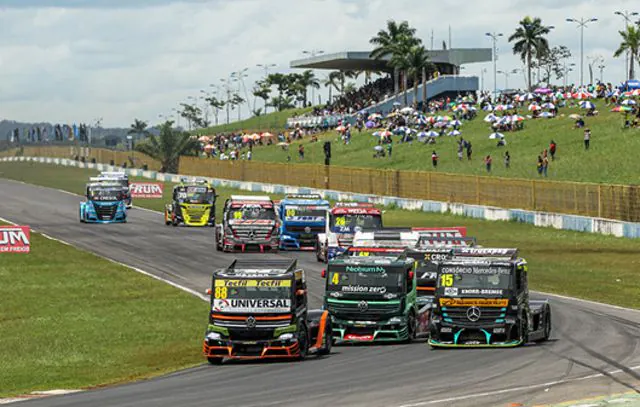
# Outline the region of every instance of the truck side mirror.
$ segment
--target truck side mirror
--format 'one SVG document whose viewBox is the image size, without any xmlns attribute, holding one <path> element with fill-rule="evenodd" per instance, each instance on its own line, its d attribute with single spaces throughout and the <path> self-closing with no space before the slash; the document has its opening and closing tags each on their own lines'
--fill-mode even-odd
<svg viewBox="0 0 640 407">
<path fill-rule="evenodd" d="M 326 278 L 326 269 L 322 269 L 321 273 L 321 277 L 324 278 Z"/>
<path fill-rule="evenodd" d="M 299 289 L 297 290 L 296 291 L 296 296 L 304 296 L 307 292 L 307 290 L 303 289 Z"/>
<path fill-rule="evenodd" d="M 205 291 L 206 295 L 210 295 L 212 294 L 212 290 L 213 289 L 209 288 Z"/>
</svg>

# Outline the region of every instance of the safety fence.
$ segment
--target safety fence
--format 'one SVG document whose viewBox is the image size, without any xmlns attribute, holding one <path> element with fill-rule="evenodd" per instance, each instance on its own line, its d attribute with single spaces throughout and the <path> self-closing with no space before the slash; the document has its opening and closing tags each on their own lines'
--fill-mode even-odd
<svg viewBox="0 0 640 407">
<path fill-rule="evenodd" d="M 257 182 L 352 192 L 371 195 L 391 196 L 414 199 L 520 209 L 544 212 L 562 213 L 635 222 L 640 222 L 640 186 L 532 180 L 426 172 L 340 167 L 309 164 L 289 164 L 248 161 L 224 161 L 192 157 L 181 157 L 179 173 L 183 174 L 250 182 Z"/>
</svg>

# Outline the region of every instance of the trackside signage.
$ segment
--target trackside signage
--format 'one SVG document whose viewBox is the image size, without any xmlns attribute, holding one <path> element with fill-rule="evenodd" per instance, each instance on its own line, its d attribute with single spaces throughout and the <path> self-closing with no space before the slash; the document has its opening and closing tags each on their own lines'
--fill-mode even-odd
<svg viewBox="0 0 640 407">
<path fill-rule="evenodd" d="M 159 182 L 136 182 L 130 184 L 130 190 L 132 198 L 147 198 L 151 199 L 158 198 L 163 198 L 163 192 L 164 184 Z"/>
<path fill-rule="evenodd" d="M 30 226 L 0 226 L 0 253 L 30 253 Z"/>
</svg>

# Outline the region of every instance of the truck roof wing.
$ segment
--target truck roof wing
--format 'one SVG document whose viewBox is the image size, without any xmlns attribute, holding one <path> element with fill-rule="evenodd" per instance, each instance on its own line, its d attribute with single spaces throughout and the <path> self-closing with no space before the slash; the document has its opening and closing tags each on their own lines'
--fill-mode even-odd
<svg viewBox="0 0 640 407">
<path fill-rule="evenodd" d="M 454 256 L 457 258 L 497 258 L 511 260 L 518 258 L 518 248 L 493 248 L 463 247 L 459 247 L 454 249 Z"/>
<path fill-rule="evenodd" d="M 235 259 L 223 272 L 224 274 L 245 275 L 260 275 L 264 274 L 273 275 L 280 275 L 295 271 L 297 264 L 297 259 L 291 259 L 258 260 L 246 259 Z"/>
<path fill-rule="evenodd" d="M 475 247 L 477 242 L 475 237 L 434 237 L 420 236 L 418 243 L 418 248 L 443 247 L 447 248 L 470 247 Z"/>
<path fill-rule="evenodd" d="M 319 194 L 288 194 L 282 199 L 293 200 L 323 200 L 322 196 Z"/>
<path fill-rule="evenodd" d="M 363 202 L 336 202 L 334 207 L 339 208 L 373 208 L 375 207 L 373 203 Z"/>
<path fill-rule="evenodd" d="M 230 201 L 258 201 L 271 202 L 271 200 L 269 196 L 261 196 L 241 195 L 234 195 L 230 196 Z"/>
</svg>

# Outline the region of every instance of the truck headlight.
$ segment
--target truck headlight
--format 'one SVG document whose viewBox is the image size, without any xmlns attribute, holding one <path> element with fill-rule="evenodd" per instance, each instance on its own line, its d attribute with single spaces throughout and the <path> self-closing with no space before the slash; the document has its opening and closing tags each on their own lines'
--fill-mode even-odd
<svg viewBox="0 0 640 407">
<path fill-rule="evenodd" d="M 221 335 L 219 333 L 215 332 L 209 332 L 206 337 L 207 339 L 212 340 L 219 340 L 221 339 Z"/>
<path fill-rule="evenodd" d="M 404 322 L 403 318 L 399 317 L 393 317 L 387 321 L 389 322 L 387 323 L 392 324 L 399 324 Z"/>
<path fill-rule="evenodd" d="M 283 341 L 285 341 L 292 340 L 294 337 L 293 333 L 283 333 L 285 334 L 281 334 L 278 338 L 278 340 Z"/>
<path fill-rule="evenodd" d="M 507 318 L 505 318 L 505 323 L 508 324 L 515 324 L 516 321 L 515 318 L 509 317 Z"/>
</svg>

